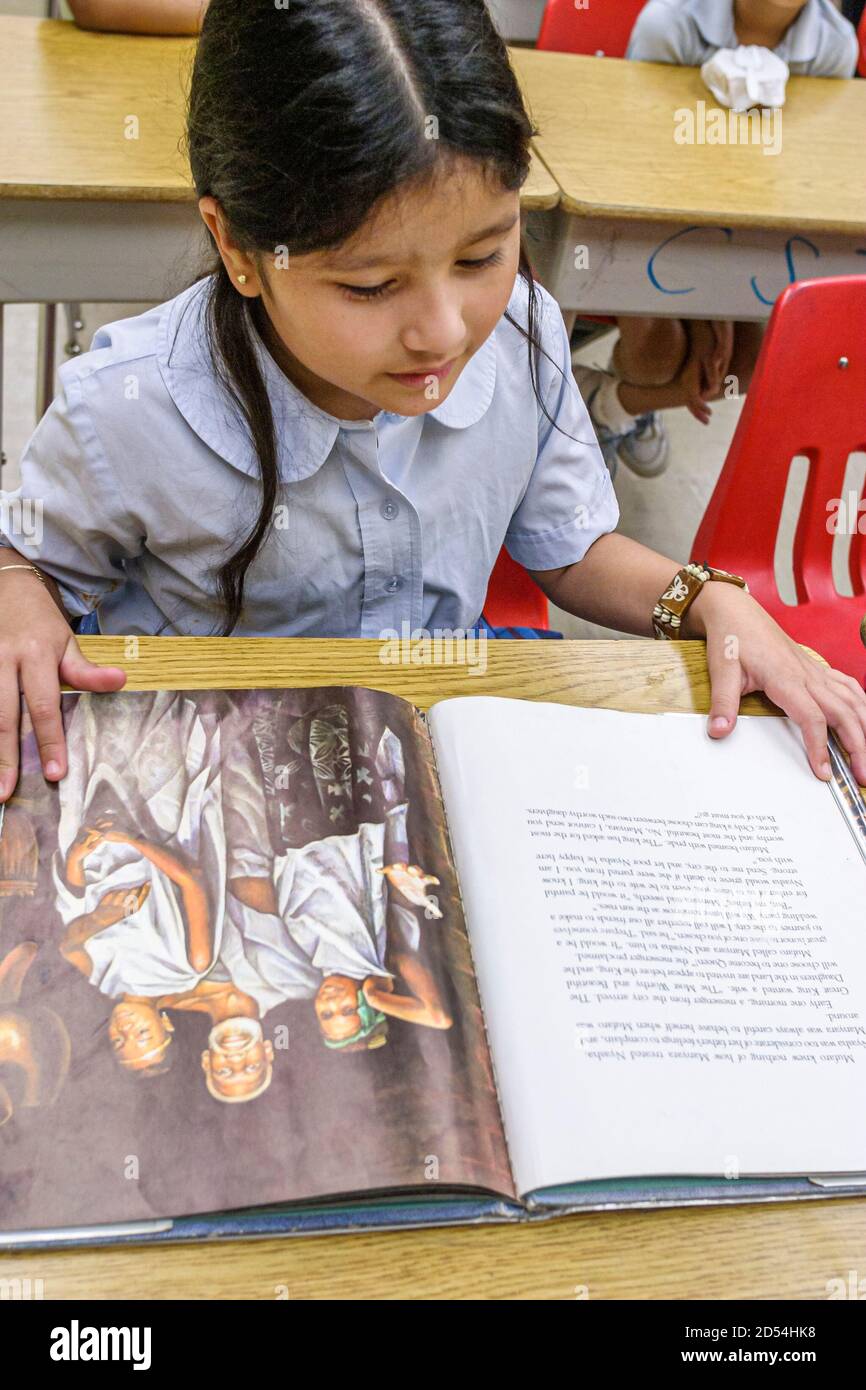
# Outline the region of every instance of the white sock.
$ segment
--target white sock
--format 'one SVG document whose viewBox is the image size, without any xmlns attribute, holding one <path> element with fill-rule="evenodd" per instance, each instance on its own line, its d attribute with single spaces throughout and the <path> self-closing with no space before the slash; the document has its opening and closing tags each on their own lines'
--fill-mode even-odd
<svg viewBox="0 0 866 1390">
<path fill-rule="evenodd" d="M 628 412 L 620 402 L 618 393 L 619 381 L 615 376 L 601 369 L 581 366 L 574 366 L 574 374 L 585 400 L 592 396 L 592 415 L 597 422 L 617 433 L 627 432 L 633 427 L 637 418 Z"/>
</svg>

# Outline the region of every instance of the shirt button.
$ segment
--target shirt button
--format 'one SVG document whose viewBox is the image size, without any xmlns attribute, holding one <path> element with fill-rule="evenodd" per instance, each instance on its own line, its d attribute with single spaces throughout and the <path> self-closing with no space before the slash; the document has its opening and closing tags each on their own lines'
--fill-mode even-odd
<svg viewBox="0 0 866 1390">
<path fill-rule="evenodd" d="M 383 518 L 387 520 L 392 520 L 398 515 L 399 509 L 398 505 L 393 500 L 388 500 L 381 503 L 380 512 Z"/>
<path fill-rule="evenodd" d="M 399 576 L 395 575 L 388 579 L 384 586 L 385 590 L 390 593 L 394 593 L 401 589 L 403 585 L 403 579 Z"/>
</svg>

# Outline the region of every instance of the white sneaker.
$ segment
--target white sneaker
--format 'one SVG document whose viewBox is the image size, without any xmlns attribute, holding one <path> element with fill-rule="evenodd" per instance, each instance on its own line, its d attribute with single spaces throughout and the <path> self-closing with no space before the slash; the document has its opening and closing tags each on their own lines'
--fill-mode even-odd
<svg viewBox="0 0 866 1390">
<path fill-rule="evenodd" d="M 634 428 L 636 421 L 623 410 L 616 397 L 616 379 L 610 371 L 597 366 L 591 366 L 573 361 L 573 372 L 588 412 L 603 456 L 612 480 L 616 477 L 619 447 L 626 435 Z"/>
<path fill-rule="evenodd" d="M 669 464 L 670 453 L 668 432 L 660 416 L 656 412 L 637 418 L 634 429 L 625 435 L 618 444 L 617 454 L 622 463 L 639 477 L 655 477 L 664 472 Z"/>
</svg>

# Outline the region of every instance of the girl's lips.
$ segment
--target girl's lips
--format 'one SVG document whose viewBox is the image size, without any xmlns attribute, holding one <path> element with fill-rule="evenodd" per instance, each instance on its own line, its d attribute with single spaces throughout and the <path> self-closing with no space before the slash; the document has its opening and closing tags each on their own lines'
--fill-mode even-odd
<svg viewBox="0 0 866 1390">
<path fill-rule="evenodd" d="M 431 376 L 441 380 L 448 376 L 455 364 L 457 359 L 453 359 L 441 367 L 417 373 L 402 374 L 388 373 L 392 378 L 408 386 L 415 387 L 426 385 Z"/>
</svg>

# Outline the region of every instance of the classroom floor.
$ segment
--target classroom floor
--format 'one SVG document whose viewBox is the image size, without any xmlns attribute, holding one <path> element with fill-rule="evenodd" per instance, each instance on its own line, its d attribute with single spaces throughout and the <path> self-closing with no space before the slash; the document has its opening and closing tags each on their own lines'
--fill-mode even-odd
<svg viewBox="0 0 866 1390">
<path fill-rule="evenodd" d="M 667 472 L 655 479 L 638 479 L 620 465 L 615 482 L 621 509 L 622 532 L 677 560 L 687 560 L 693 538 L 723 462 L 738 418 L 740 403 L 734 400 L 717 403 L 711 425 L 704 429 L 683 410 L 665 414 L 671 438 L 671 461 Z M 8 489 L 19 486 L 19 457 L 36 423 L 38 312 L 33 306 L 8 306 L 5 312 L 4 354 L 5 442 L 7 461 L 2 484 Z M 82 305 L 85 327 L 79 336 L 86 351 L 99 324 L 143 311 L 144 305 Z M 618 635 L 553 609 L 550 625 L 571 638 Z M 587 362 L 607 363 L 612 339 L 598 339 L 583 350 L 582 356 Z M 57 360 L 62 360 L 67 327 L 64 314 L 57 312 Z"/>
</svg>

